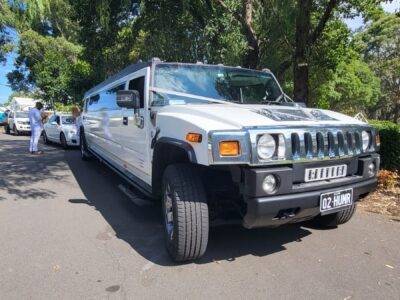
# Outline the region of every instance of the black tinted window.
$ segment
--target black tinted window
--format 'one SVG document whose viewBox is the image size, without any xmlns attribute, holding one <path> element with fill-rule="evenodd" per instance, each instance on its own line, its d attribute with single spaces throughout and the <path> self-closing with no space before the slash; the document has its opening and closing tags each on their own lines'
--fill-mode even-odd
<svg viewBox="0 0 400 300">
<path fill-rule="evenodd" d="M 129 90 L 136 90 L 139 92 L 140 96 L 140 108 L 144 108 L 144 92 L 145 78 L 144 76 L 131 80 L 129 83 Z"/>
</svg>

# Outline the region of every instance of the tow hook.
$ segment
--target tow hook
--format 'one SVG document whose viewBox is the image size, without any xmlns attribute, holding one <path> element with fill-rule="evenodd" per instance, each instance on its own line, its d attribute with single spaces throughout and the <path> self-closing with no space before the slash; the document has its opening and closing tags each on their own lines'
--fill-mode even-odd
<svg viewBox="0 0 400 300">
<path fill-rule="evenodd" d="M 299 211 L 301 209 L 297 208 L 290 208 L 288 209 L 280 210 L 274 219 L 277 220 L 284 220 L 286 219 L 295 217 L 295 216 Z"/>
</svg>

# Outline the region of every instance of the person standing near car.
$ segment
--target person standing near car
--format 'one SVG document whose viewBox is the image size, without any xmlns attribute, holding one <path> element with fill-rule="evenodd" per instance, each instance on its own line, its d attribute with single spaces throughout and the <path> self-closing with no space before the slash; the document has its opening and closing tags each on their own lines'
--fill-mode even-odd
<svg viewBox="0 0 400 300">
<path fill-rule="evenodd" d="M 43 128 L 42 115 L 41 110 L 43 109 L 43 105 L 41 102 L 37 102 L 35 108 L 33 108 L 29 111 L 29 115 L 28 115 L 30 123 L 31 129 L 30 147 L 29 148 L 30 153 L 35 155 L 44 153 L 42 151 L 38 151 L 38 142 Z"/>
<path fill-rule="evenodd" d="M 81 112 L 79 108 L 76 106 L 75 105 L 72 109 L 72 115 L 74 119 L 74 121 L 76 128 L 77 132 L 77 136 L 80 137 L 80 128 L 82 124 L 81 116 Z"/>
</svg>

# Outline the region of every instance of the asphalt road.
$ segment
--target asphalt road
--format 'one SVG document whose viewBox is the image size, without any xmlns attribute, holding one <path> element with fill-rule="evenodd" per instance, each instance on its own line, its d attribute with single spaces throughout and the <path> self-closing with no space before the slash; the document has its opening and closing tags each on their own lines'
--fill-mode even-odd
<svg viewBox="0 0 400 300">
<path fill-rule="evenodd" d="M 197 262 L 180 265 L 171 262 L 164 248 L 159 206 L 137 207 L 117 187 L 122 181 L 114 173 L 96 161 L 82 162 L 77 150 L 64 150 L 56 146 L 45 147 L 45 156 L 33 157 L 27 153 L 28 137 L 14 137 L 0 133 L 0 299 L 97 298 L 135 299 L 150 298 L 220 298 L 241 299 L 245 298 L 286 299 L 400 299 L 400 223 L 390 220 L 386 217 L 360 212 L 347 224 L 333 230 L 318 230 L 302 225 L 273 229 L 246 230 L 240 227 L 219 227 L 211 230 L 208 249 L 204 257 Z"/>
</svg>

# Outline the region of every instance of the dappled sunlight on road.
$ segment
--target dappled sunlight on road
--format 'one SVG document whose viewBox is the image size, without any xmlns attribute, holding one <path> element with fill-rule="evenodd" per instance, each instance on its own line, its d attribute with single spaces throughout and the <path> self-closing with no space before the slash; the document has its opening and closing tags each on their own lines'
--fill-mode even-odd
<svg viewBox="0 0 400 300">
<path fill-rule="evenodd" d="M 14 200 L 33 199 L 50 198 L 55 195 L 55 191 L 47 188 L 43 188 L 41 183 L 46 180 L 53 180 L 62 181 L 63 178 L 59 172 L 68 167 L 63 160 L 63 152 L 58 149 L 50 147 L 44 147 L 45 154 L 41 156 L 33 156 L 28 152 L 29 136 L 24 136 L 16 137 L 7 135 L 0 133 L 3 137 L 0 141 L 0 189 L 4 189 Z M 4 200 L 4 194 L 0 200 Z"/>
</svg>

